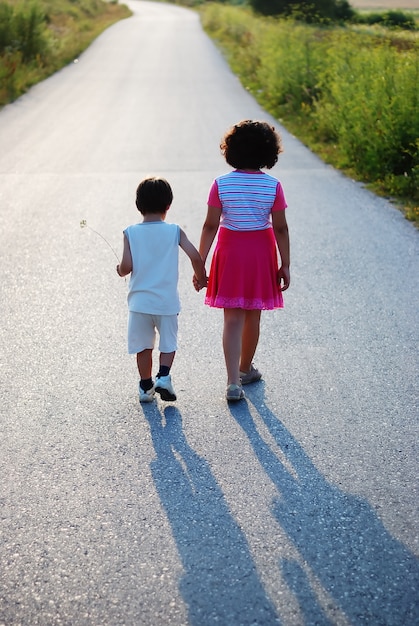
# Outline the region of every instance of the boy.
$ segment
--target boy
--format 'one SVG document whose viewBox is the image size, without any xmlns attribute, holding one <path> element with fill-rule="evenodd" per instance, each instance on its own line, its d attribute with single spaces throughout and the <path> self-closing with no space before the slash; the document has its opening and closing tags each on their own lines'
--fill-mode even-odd
<svg viewBox="0 0 419 626">
<path fill-rule="evenodd" d="M 152 177 L 144 180 L 139 184 L 136 194 L 136 206 L 143 216 L 143 222 L 128 227 L 124 231 L 123 257 L 116 269 L 119 276 L 123 277 L 130 273 L 128 300 L 129 317 L 128 324 L 128 352 L 136 355 L 140 378 L 139 387 L 139 402 L 152 402 L 156 391 L 164 401 L 176 401 L 176 395 L 172 385 L 170 371 L 177 347 L 178 316 L 180 309 L 180 303 L 178 291 L 178 252 L 180 246 L 190 259 L 195 273 L 194 283 L 197 290 L 206 286 L 207 280 L 204 265 L 199 253 L 178 225 L 165 223 L 166 215 L 173 201 L 172 189 L 167 181 L 161 178 Z M 152 354 L 157 329 L 159 333 L 160 368 L 154 385 L 152 378 Z"/>
</svg>

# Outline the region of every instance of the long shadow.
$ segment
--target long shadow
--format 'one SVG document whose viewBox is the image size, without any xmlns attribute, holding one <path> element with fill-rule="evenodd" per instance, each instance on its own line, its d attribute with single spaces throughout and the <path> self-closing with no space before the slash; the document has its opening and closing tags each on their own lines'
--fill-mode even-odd
<svg viewBox="0 0 419 626">
<path fill-rule="evenodd" d="M 391 626 L 413 626 L 419 624 L 419 563 L 416 557 L 387 531 L 369 504 L 363 499 L 343 492 L 325 480 L 297 441 L 273 412 L 267 407 L 264 395 L 264 384 L 252 385 L 246 394 L 269 431 L 280 451 L 276 454 L 261 436 L 246 402 L 230 406 L 231 413 L 246 434 L 261 465 L 278 490 L 278 496 L 273 503 L 273 512 L 304 562 L 349 621 L 354 625 Z M 285 579 L 295 583 L 290 585 L 304 614 L 309 604 L 315 610 L 307 586 L 295 584 L 298 571 L 286 573 Z M 328 624 L 326 617 L 323 621 L 314 622 L 308 619 L 307 624 Z"/>
<path fill-rule="evenodd" d="M 218 624 L 227 625 L 268 625 L 281 624 L 276 612 L 261 583 L 244 534 L 230 513 L 227 502 L 206 461 L 189 446 L 182 429 L 182 419 L 177 407 L 169 406 L 161 412 L 157 405 L 143 405 L 143 411 L 149 425 L 156 456 L 151 465 L 152 476 L 162 504 L 166 512 L 184 569 L 184 573 L 179 587 L 189 613 L 188 624 L 202 626 Z"/>
<path fill-rule="evenodd" d="M 301 614 L 303 620 L 302 624 L 321 626 L 333 626 L 334 622 L 329 619 L 325 613 L 311 585 L 306 573 L 296 560 L 281 559 L 280 568 L 284 579 L 288 587 L 298 600 Z"/>
</svg>

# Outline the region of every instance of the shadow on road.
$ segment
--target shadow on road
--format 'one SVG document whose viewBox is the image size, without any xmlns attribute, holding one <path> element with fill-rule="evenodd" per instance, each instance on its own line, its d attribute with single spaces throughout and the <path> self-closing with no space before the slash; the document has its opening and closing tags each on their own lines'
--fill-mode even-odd
<svg viewBox="0 0 419 626">
<path fill-rule="evenodd" d="M 278 490 L 278 496 L 273 503 L 273 513 L 300 555 L 300 561 L 283 561 L 280 565 L 283 576 L 299 603 L 303 615 L 307 615 L 307 624 L 330 624 L 326 616 L 318 613 L 320 608 L 309 580 L 319 583 L 325 593 L 324 598 L 331 600 L 351 623 L 396 626 L 419 624 L 419 606 L 417 599 L 419 576 L 419 561 L 403 544 L 391 536 L 368 503 L 361 498 L 345 493 L 326 481 L 316 468 L 300 445 L 266 404 L 263 382 L 248 388 L 247 401 L 230 406 L 230 412 L 245 433 L 261 466 Z M 274 446 L 268 444 L 260 433 L 265 427 L 274 442 Z M 256 408 L 255 420 L 250 411 L 250 403 Z M 260 417 L 262 429 L 256 425 Z M 317 621 L 312 621 L 317 614 Z"/>
<path fill-rule="evenodd" d="M 182 429 L 182 416 L 175 406 L 167 406 L 162 410 L 154 404 L 143 406 L 143 412 L 148 422 L 155 451 L 157 456 L 151 464 L 152 475 L 162 504 L 166 512 L 184 569 L 184 575 L 180 583 L 180 590 L 189 611 L 188 624 L 198 626 L 218 624 L 238 624 L 242 625 L 259 624 L 268 626 L 280 623 L 274 607 L 267 596 L 257 573 L 245 536 L 231 515 L 223 494 L 213 475 L 207 462 L 189 446 Z"/>
</svg>

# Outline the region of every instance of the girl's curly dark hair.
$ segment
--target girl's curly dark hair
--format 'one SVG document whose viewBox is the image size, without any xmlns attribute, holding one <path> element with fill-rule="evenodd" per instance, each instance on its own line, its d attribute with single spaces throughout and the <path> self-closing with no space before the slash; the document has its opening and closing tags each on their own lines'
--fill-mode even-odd
<svg viewBox="0 0 419 626">
<path fill-rule="evenodd" d="M 265 168 L 270 169 L 275 165 L 282 150 L 281 138 L 274 128 L 266 122 L 248 120 L 244 120 L 233 126 L 224 136 L 220 145 L 221 151 L 227 163 L 237 169 L 254 169 Z"/>
</svg>

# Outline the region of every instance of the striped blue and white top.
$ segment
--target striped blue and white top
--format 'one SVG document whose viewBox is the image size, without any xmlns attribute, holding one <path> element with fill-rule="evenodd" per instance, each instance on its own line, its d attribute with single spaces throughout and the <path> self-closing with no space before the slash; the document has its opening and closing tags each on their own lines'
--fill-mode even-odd
<svg viewBox="0 0 419 626">
<path fill-rule="evenodd" d="M 233 230 L 247 231 L 260 230 L 271 228 L 271 212 L 279 210 L 284 210 L 287 206 L 281 184 L 276 178 L 262 171 L 250 172 L 239 170 L 235 170 L 215 179 L 209 193 L 208 205 L 222 209 L 220 226 Z"/>
</svg>

